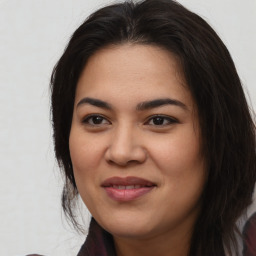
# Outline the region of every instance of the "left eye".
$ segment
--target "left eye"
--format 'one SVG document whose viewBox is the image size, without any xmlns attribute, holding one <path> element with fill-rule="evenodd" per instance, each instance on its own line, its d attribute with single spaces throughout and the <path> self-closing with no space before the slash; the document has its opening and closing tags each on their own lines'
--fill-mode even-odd
<svg viewBox="0 0 256 256">
<path fill-rule="evenodd" d="M 91 125 L 99 125 L 110 124 L 110 123 L 107 119 L 100 115 L 91 115 L 87 117 L 83 120 L 83 123 Z"/>
<path fill-rule="evenodd" d="M 173 118 L 164 116 L 156 116 L 152 117 L 148 120 L 146 124 L 150 125 L 159 126 L 169 125 L 175 123 L 177 123 L 177 120 Z"/>
</svg>

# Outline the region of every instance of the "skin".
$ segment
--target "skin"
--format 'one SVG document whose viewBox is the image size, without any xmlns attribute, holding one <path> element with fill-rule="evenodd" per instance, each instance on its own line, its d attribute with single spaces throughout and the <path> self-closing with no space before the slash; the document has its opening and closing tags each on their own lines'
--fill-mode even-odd
<svg viewBox="0 0 256 256">
<path fill-rule="evenodd" d="M 81 75 L 77 85 L 69 144 L 75 179 L 77 187 L 82 199 L 92 215 L 101 226 L 113 235 L 118 256 L 135 256 L 139 255 L 184 256 L 188 254 L 193 227 L 200 210 L 200 199 L 206 179 L 205 163 L 201 148 L 201 139 L 196 108 L 193 100 L 184 80 L 177 59 L 170 53 L 155 46 L 124 44 L 117 46 L 110 46 L 99 51 L 90 58 Z M 101 184 L 107 179 L 114 176 L 121 177 L 133 176 L 149 180 L 156 185 L 150 192 L 134 200 L 123 202 L 116 201 L 109 197 Z M 138 110 L 138 106 L 143 102 L 168 98 L 175 100 L 176 104 L 167 104 Z M 82 101 L 88 97 L 106 102 L 112 108 L 108 109 Z M 160 115 L 159 119 L 154 115 Z"/>
</svg>

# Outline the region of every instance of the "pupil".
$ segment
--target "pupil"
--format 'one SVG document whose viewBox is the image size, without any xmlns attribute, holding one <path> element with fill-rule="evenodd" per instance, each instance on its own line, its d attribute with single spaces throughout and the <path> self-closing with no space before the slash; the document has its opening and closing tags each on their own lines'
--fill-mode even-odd
<svg viewBox="0 0 256 256">
<path fill-rule="evenodd" d="M 99 116 L 95 116 L 94 118 L 93 116 L 93 123 L 96 124 L 101 124 L 103 119 L 103 118 Z"/>
<path fill-rule="evenodd" d="M 165 120 L 161 117 L 156 117 L 156 119 L 155 117 L 153 121 L 154 125 L 162 125 L 164 121 Z"/>
</svg>

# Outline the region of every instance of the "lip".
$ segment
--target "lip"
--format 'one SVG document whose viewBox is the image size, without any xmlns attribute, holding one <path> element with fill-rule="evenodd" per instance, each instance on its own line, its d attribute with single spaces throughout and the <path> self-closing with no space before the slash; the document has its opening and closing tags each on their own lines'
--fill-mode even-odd
<svg viewBox="0 0 256 256">
<path fill-rule="evenodd" d="M 156 184 L 152 182 L 142 178 L 136 177 L 111 177 L 103 182 L 101 186 L 104 188 L 108 196 L 112 199 L 116 201 L 124 202 L 127 201 L 131 201 L 143 196 L 143 195 L 147 194 L 151 191 L 156 187 Z"/>
</svg>

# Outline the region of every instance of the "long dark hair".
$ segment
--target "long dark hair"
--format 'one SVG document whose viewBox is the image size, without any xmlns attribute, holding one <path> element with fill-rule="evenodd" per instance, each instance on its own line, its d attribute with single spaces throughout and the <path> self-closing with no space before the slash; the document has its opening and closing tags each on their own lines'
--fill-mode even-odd
<svg viewBox="0 0 256 256">
<path fill-rule="evenodd" d="M 201 212 L 194 229 L 191 243 L 190 256 L 210 256 L 223 255 L 223 245 L 229 253 L 232 247 L 236 247 L 235 232 L 237 219 L 251 203 L 256 176 L 256 157 L 255 126 L 251 117 L 238 74 L 228 50 L 215 32 L 203 19 L 172 0 L 146 0 L 137 3 L 126 2 L 105 7 L 92 14 L 74 33 L 62 56 L 53 70 L 51 82 L 52 96 L 52 117 L 56 158 L 66 178 L 62 196 L 62 204 L 64 211 L 76 227 L 77 225 L 73 210 L 78 192 L 74 178 L 69 149 L 69 136 L 71 124 L 75 92 L 78 79 L 89 58 L 100 49 L 112 44 L 117 45 L 128 43 L 135 44 L 155 45 L 164 48 L 177 56 L 181 64 L 186 81 L 197 106 L 201 128 L 203 143 L 203 150 L 207 164 L 208 179 L 204 188 Z"/>
</svg>

